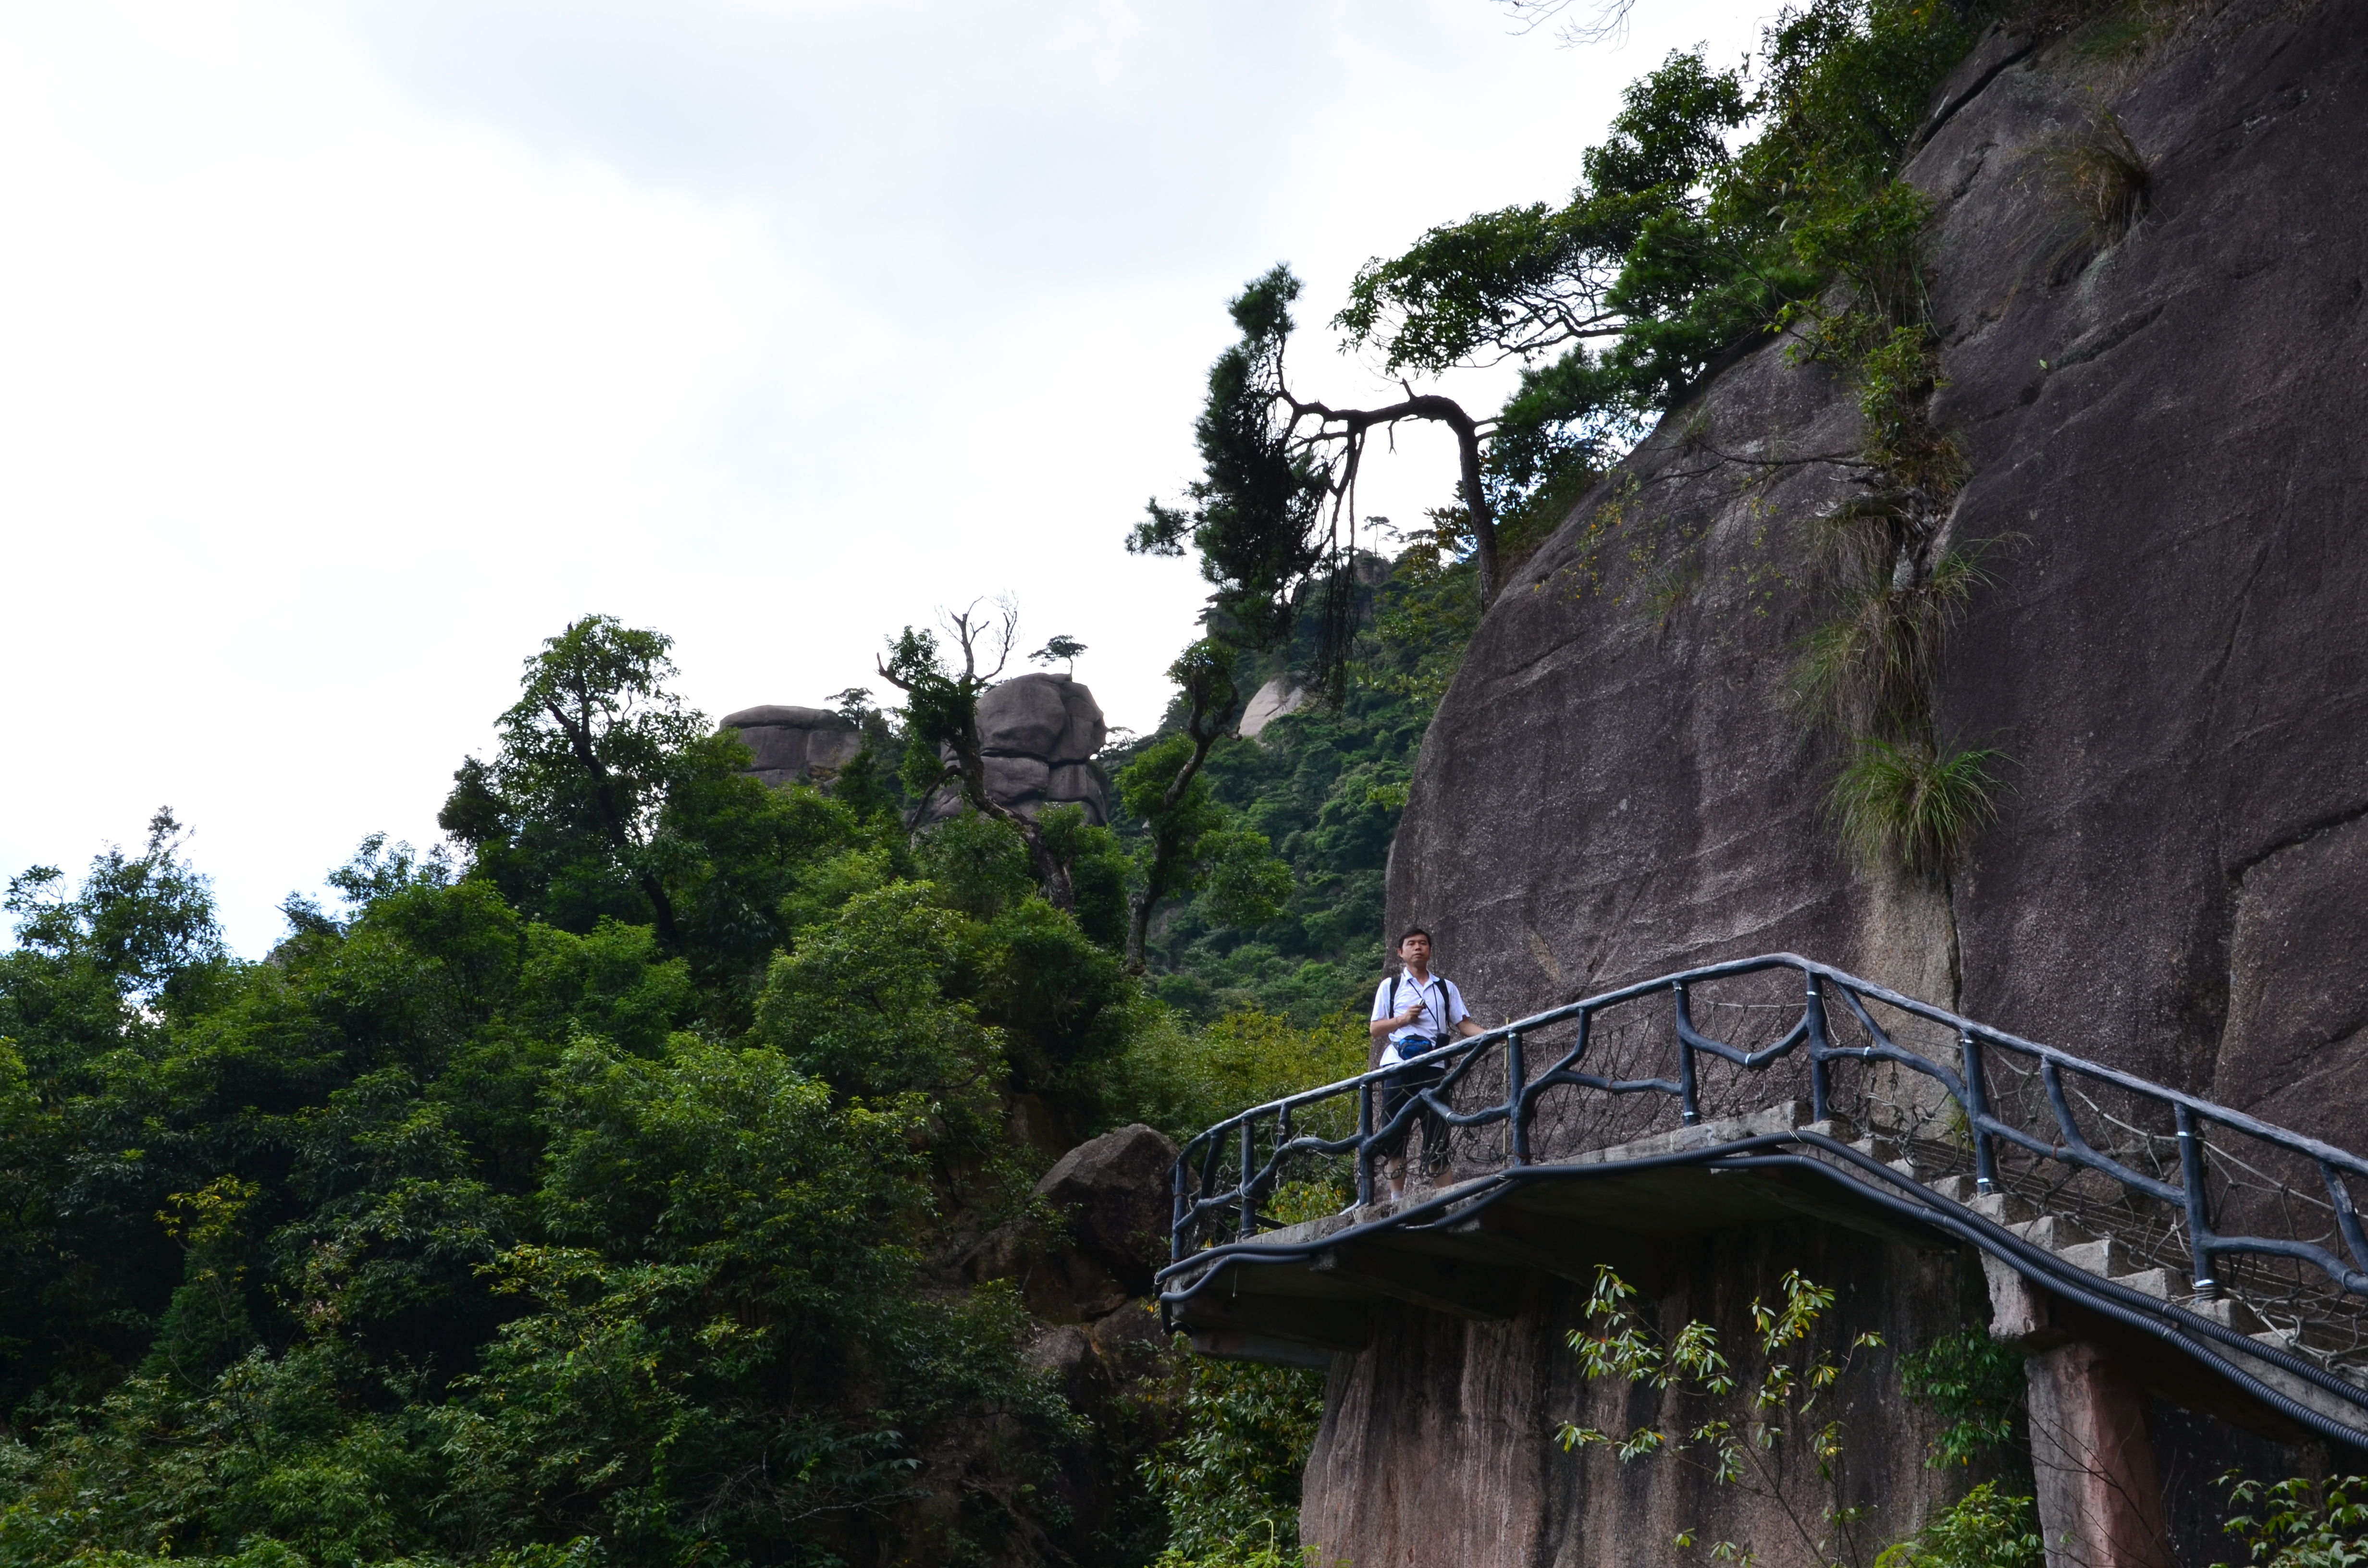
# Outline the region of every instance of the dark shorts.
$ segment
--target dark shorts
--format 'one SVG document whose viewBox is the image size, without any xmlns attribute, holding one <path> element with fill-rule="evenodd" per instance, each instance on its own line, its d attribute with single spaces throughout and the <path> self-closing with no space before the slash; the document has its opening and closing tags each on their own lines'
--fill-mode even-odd
<svg viewBox="0 0 2368 1568">
<path fill-rule="evenodd" d="M 1450 1064 L 1440 1062 L 1395 1069 L 1384 1080 L 1375 1127 L 1384 1127 L 1405 1106 L 1425 1089 L 1436 1088 L 1444 1079 Z M 1426 1107 L 1410 1119 L 1407 1127 L 1375 1144 L 1376 1153 L 1393 1158 L 1405 1151 L 1414 1125 L 1419 1124 L 1424 1130 L 1423 1151 L 1426 1165 L 1442 1165 L 1447 1156 L 1449 1127 L 1438 1112 Z M 1416 1045 L 1416 1051 L 1435 1049 L 1425 1045 Z"/>
</svg>

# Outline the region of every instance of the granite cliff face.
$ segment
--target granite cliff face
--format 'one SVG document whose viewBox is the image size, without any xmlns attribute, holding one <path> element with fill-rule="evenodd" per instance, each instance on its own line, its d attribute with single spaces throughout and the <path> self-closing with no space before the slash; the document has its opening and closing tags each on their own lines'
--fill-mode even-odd
<svg viewBox="0 0 2368 1568">
<path fill-rule="evenodd" d="M 2368 8 L 2234 5 L 2131 83 L 2070 48 L 1990 39 L 1938 97 L 1943 117 L 1907 172 L 1935 200 L 1930 284 L 1947 380 L 1932 411 L 1972 461 L 1941 544 L 1991 541 L 1988 574 L 1943 660 L 1939 720 L 1948 736 L 2007 754 L 1999 815 L 1945 883 L 1853 869 L 1820 805 L 1837 759 L 1785 696 L 1799 640 L 1817 617 L 1813 519 L 1858 493 L 1847 458 L 1861 441 L 1852 387 L 1770 342 L 1673 415 L 1518 574 L 1487 617 L 1426 740 L 1391 867 L 1391 919 L 1432 925 L 1446 969 L 1490 1021 L 1687 963 L 1783 948 L 1820 957 L 1993 1023 L 2307 1130 L 2368 1142 Z M 2107 102 L 2151 167 L 2150 209 L 2129 235 L 2099 253 L 2050 172 L 2050 153 Z"/>
<path fill-rule="evenodd" d="M 1821 806 L 1839 757 L 1787 697 L 1802 638 L 1822 616 L 1815 520 L 1856 497 L 1863 434 L 1852 383 L 1771 341 L 1727 369 L 1662 426 L 1515 575 L 1486 619 L 1424 744 L 1389 871 L 1392 927 L 1418 921 L 1487 1023 L 1685 965 L 1780 949 L 1812 955 L 2005 1028 L 2360 1149 L 2368 1138 L 2368 6 L 2236 0 L 2136 64 L 1994 34 L 1941 89 L 1907 176 L 1933 199 L 1929 279 L 1946 379 L 1931 414 L 1964 448 L 1971 473 L 1936 548 L 1988 542 L 1987 574 L 1943 658 L 1936 708 L 1944 736 L 2006 754 L 1998 816 L 1944 879 L 1854 868 Z M 1669 1465 L 1625 1467 L 1554 1453 L 1551 1426 L 1590 1407 L 1561 1335 L 1577 1324 L 1577 1286 L 1557 1285 L 1508 1324 L 1471 1324 L 1410 1310 L 1334 1365 L 1325 1428 L 1306 1476 L 1305 1539 L 1355 1562 L 1618 1562 L 1736 1506 Z M 1664 1311 L 1733 1323 L 1746 1296 L 1793 1266 L 1844 1290 L 1837 1326 L 1880 1328 L 1909 1346 L 1955 1312 L 1983 1317 L 1965 1263 L 1810 1229 L 1713 1238 L 1656 1277 Z M 2101 105 L 2117 116 L 2152 176 L 2143 221 L 2111 244 L 2089 231 L 2055 170 Z M 1914 1415 L 1869 1384 L 1854 1436 L 1884 1529 L 1905 1529 L 1932 1497 Z M 2236 1439 L 2162 1403 L 2149 1419 L 2167 1468 L 2206 1466 Z"/>
</svg>

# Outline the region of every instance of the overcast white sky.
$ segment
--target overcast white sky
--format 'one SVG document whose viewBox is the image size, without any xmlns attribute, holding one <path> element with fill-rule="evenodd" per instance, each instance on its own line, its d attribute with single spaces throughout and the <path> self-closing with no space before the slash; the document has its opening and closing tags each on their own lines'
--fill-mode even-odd
<svg viewBox="0 0 2368 1568">
<path fill-rule="evenodd" d="M 1030 642 L 1067 631 L 1090 647 L 1077 667 L 1117 724 L 1149 727 L 1203 592 L 1190 563 L 1130 559 L 1119 541 L 1144 500 L 1192 477 L 1189 425 L 1232 290 L 1279 259 L 1309 281 L 1304 326 L 1321 327 L 1358 263 L 1474 210 L 1565 195 L 1625 84 L 1677 46 L 1739 55 L 1773 6 L 1762 0 L 1647 0 L 1624 45 L 1564 51 L 1482 0 L 1171 0 L 1167 4 L 803 4 L 791 0 L 174 0 L 118 4 L 0 0 L 0 614 L 7 660 L 0 874 L 136 841 L 160 802 L 191 824 L 234 947 L 256 956 L 284 930 L 275 907 L 379 829 L 426 845 L 452 770 L 513 697 L 520 661 L 572 618 L 598 609 L 675 635 L 683 691 L 712 716 L 759 701 L 813 702 L 867 677 L 882 634 L 981 595 L 1017 594 Z M 1364 486 L 1365 510 L 1414 520 L 1452 487 L 1449 450 L 1417 434 Z M 1297 357 L 1309 381 L 1345 398 L 1387 390 L 1307 330 Z"/>
</svg>

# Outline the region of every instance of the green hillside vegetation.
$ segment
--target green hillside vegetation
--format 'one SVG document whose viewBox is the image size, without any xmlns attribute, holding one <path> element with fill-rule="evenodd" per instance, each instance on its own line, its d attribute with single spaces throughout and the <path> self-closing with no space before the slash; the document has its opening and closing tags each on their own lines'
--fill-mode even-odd
<svg viewBox="0 0 2368 1568">
<path fill-rule="evenodd" d="M 319 899 L 290 897 L 288 936 L 259 963 L 231 958 L 168 811 L 138 848 L 104 851 L 80 882 L 40 867 L 9 884 L 18 945 L 0 958 L 0 1108 L 8 1199 L 0 1301 L 0 1562 L 416 1563 L 980 1562 L 1144 1562 L 1208 1488 L 1175 1491 L 1151 1460 L 1194 1394 L 1177 1370 L 1152 1377 L 1094 1426 L 1023 1359 L 1034 1324 L 1009 1284 L 968 1282 L 962 1258 L 995 1226 L 1042 1222 L 1031 1182 L 1071 1142 L 1136 1119 L 1183 1135 L 1240 1106 L 1359 1068 L 1362 1033 L 1239 1010 L 1199 1027 L 1147 995 L 1121 960 L 1124 846 L 1074 816 L 1047 819 L 1073 907 L 1051 903 L 1020 833 L 974 813 L 911 834 L 902 716 L 866 715 L 875 743 L 831 794 L 757 784 L 746 751 L 670 695 L 666 639 L 595 617 L 570 627 L 532 659 L 493 757 L 464 762 L 441 815 L 460 855 L 368 840 Z"/>
</svg>

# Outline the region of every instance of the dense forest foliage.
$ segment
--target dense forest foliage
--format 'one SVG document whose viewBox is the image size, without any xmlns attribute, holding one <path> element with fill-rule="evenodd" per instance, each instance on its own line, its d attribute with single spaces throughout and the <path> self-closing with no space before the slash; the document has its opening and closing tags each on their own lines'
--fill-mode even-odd
<svg viewBox="0 0 2368 1568">
<path fill-rule="evenodd" d="M 760 787 L 740 745 L 672 696 L 666 639 L 590 616 L 530 657 L 495 755 L 463 762 L 439 819 L 451 842 L 424 853 L 372 836 L 316 897 L 290 897 L 286 937 L 260 962 L 231 957 L 170 812 L 79 880 L 38 867 L 8 886 L 17 943 L 1 958 L 0 1563 L 501 1564 L 942 1562 L 1207 1564 L 1295 1561 L 1293 1498 L 1320 1392 L 1313 1374 L 1162 1361 L 1106 1408 L 1082 1410 L 1027 1359 L 1035 1323 L 1015 1287 L 964 1268 L 985 1236 L 1049 1221 L 1030 1186 L 1068 1143 L 1137 1119 L 1180 1136 L 1254 1100 L 1362 1067 L 1361 995 L 1382 965 L 1383 868 L 1425 727 L 1483 610 L 1472 507 L 1452 499 L 1383 557 L 1345 544 L 1326 469 L 1260 405 L 1294 294 L 1269 275 L 1236 303 L 1247 347 L 1218 362 L 1200 433 L 1210 472 L 1149 542 L 1199 551 L 1215 598 L 1162 727 L 1106 755 L 1119 806 L 1106 829 L 1070 811 L 1018 824 L 982 808 L 915 833 L 920 794 L 963 788 L 961 750 L 984 681 L 927 633 L 891 641 L 900 707 L 848 699 L 870 743 L 829 789 Z M 1409 375 L 1508 352 L 1531 369 L 1491 429 L 1487 526 L 1504 561 L 1537 545 L 1637 433 L 1734 354 L 1782 325 L 1869 377 L 1871 406 L 1926 371 L 1912 286 L 1919 200 L 1895 177 L 1931 85 L 1981 18 L 1940 0 L 1816 0 L 1780 17 L 1749 73 L 1679 53 L 1634 87 L 1571 200 L 1474 216 L 1366 268 L 1337 324 Z M 1312 694 L 1253 741 L 1232 733 L 1244 700 L 1269 680 Z"/>
<path fill-rule="evenodd" d="M 1016 1290 L 960 1268 L 980 1236 L 1031 1216 L 1031 1181 L 1068 1141 L 1143 1116 L 1175 1129 L 1353 1058 L 1322 1038 L 1250 1015 L 1191 1032 L 1142 991 L 1094 921 L 1046 900 L 1018 833 L 976 814 L 913 835 L 892 787 L 768 790 L 743 771 L 748 754 L 671 697 L 665 639 L 591 617 L 533 657 L 495 757 L 463 764 L 442 817 L 460 856 L 370 841 L 328 881 L 334 905 L 291 897 L 289 936 L 260 963 L 232 959 L 169 812 L 139 847 L 103 852 L 80 884 L 40 868 L 10 884 L 18 943 L 0 965 L 0 1116 L 6 1117 L 9 1271 L 0 1286 L 2 1561 L 488 1562 L 1143 1561 L 1167 1534 L 1146 1465 L 1180 1393 L 1150 1378 L 1127 1434 L 1097 1433 L 1023 1358 L 1030 1324 Z M 1133 1504 L 1080 1517 L 1059 1481 L 1076 1467 L 1113 1469 Z M 1121 854 L 1109 833 L 1068 824 L 1072 864 Z"/>
</svg>

